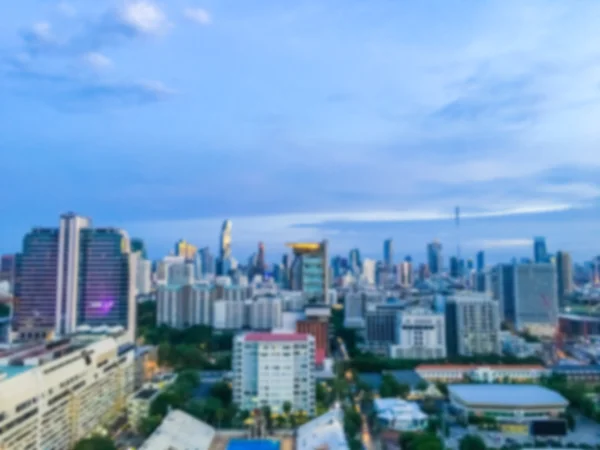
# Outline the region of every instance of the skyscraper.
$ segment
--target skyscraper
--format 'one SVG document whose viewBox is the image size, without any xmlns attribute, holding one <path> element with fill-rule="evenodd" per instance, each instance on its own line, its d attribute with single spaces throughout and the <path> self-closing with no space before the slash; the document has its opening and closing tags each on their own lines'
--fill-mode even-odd
<svg viewBox="0 0 600 450">
<path fill-rule="evenodd" d="M 15 286 L 15 294 L 16 298 L 13 325 L 18 332 L 20 339 L 33 339 L 46 337 L 55 327 L 57 282 L 57 264 L 59 241 L 59 230 L 55 228 L 35 228 L 24 237 L 20 262 L 17 268 L 17 282 Z"/>
<path fill-rule="evenodd" d="M 351 249 L 349 253 L 349 266 L 352 273 L 357 274 L 361 273 L 362 263 L 362 262 L 359 249 L 354 248 L 356 249 Z"/>
<path fill-rule="evenodd" d="M 384 263 L 387 268 L 391 268 L 392 267 L 394 263 L 393 250 L 393 240 L 390 238 L 384 241 L 384 243 L 383 254 L 384 252 Z"/>
<path fill-rule="evenodd" d="M 81 248 L 81 230 L 92 226 L 90 218 L 78 216 L 73 213 L 68 213 L 61 216 L 59 229 L 58 270 L 56 297 L 56 318 L 55 331 L 58 335 L 73 332 L 77 325 L 78 303 L 81 288 L 80 277 L 82 270 L 81 265 L 85 256 L 84 249 Z"/>
<path fill-rule="evenodd" d="M 186 241 L 186 240 L 181 239 L 175 243 L 175 255 L 180 256 L 188 260 L 193 261 L 197 252 L 197 247 Z"/>
<path fill-rule="evenodd" d="M 477 263 L 476 268 L 477 272 L 479 273 L 484 271 L 485 265 L 485 254 L 483 250 L 477 253 L 476 258 Z"/>
<path fill-rule="evenodd" d="M 544 237 L 534 237 L 534 263 L 543 263 L 548 262 L 548 257 L 545 239 Z"/>
<path fill-rule="evenodd" d="M 450 277 L 454 278 L 458 278 L 460 273 L 460 265 L 459 261 L 457 257 L 454 256 L 450 258 L 450 268 L 449 273 L 450 271 Z"/>
<path fill-rule="evenodd" d="M 22 255 L 20 259 L 17 291 L 19 299 L 15 313 L 15 326 L 22 339 L 33 339 L 42 337 L 53 331 L 60 335 L 74 332 L 79 325 L 102 326 L 121 326 L 129 331 L 131 335 L 135 334 L 135 315 L 136 271 L 138 254 L 131 254 L 129 238 L 122 230 L 111 228 L 93 228 L 90 219 L 69 213 L 61 216 L 59 228 L 35 229 L 25 236 Z"/>
<path fill-rule="evenodd" d="M 131 238 L 131 252 L 134 253 L 139 252 L 141 255 L 143 259 L 147 259 L 147 252 L 144 241 L 140 238 Z"/>
<path fill-rule="evenodd" d="M 442 245 L 439 241 L 435 241 L 427 245 L 428 265 L 429 271 L 432 275 L 441 274 L 443 268 L 442 249 Z"/>
<path fill-rule="evenodd" d="M 302 290 L 308 298 L 313 299 L 318 303 L 325 303 L 329 284 L 328 249 L 328 245 L 327 240 L 319 243 L 292 243 L 287 245 L 293 250 L 295 258 L 292 264 L 291 273 L 291 285 L 293 290 Z"/>
<path fill-rule="evenodd" d="M 220 243 L 219 247 L 220 249 L 219 260 L 218 275 L 227 275 L 231 267 L 231 260 L 232 256 L 231 252 L 232 234 L 232 224 L 230 220 L 225 220 L 222 227 L 220 238 Z"/>
<path fill-rule="evenodd" d="M 255 274 L 259 275 L 264 276 L 267 268 L 266 262 L 265 251 L 265 247 L 263 242 L 259 242 L 258 247 L 258 252 L 256 257 Z"/>
<path fill-rule="evenodd" d="M 568 252 L 560 251 L 556 255 L 557 286 L 558 290 L 558 298 L 559 306 L 563 307 L 566 303 L 566 296 L 571 293 L 573 289 L 573 269 L 571 257 Z"/>
</svg>

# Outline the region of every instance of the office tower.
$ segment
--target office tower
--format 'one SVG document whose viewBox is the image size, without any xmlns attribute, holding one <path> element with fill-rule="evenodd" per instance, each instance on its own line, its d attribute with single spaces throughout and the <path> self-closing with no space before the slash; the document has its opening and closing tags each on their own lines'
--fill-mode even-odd
<svg viewBox="0 0 600 450">
<path fill-rule="evenodd" d="M 14 292 L 15 279 L 16 273 L 17 260 L 16 255 L 9 254 L 7 255 L 3 255 L 0 259 L 0 282 L 4 281 L 8 282 L 9 286 L 9 291 Z"/>
<path fill-rule="evenodd" d="M 145 246 L 145 244 L 143 240 L 139 238 L 131 238 L 131 252 L 134 253 L 140 253 L 143 259 L 147 259 L 147 250 Z"/>
<path fill-rule="evenodd" d="M 375 284 L 376 272 L 376 261 L 371 259 L 365 259 L 362 265 L 362 275 L 367 283 L 371 285 Z"/>
<path fill-rule="evenodd" d="M 317 365 L 321 365 L 326 357 L 329 355 L 329 321 L 331 314 L 331 308 L 319 305 L 307 306 L 304 311 L 304 319 L 296 321 L 296 332 L 313 336 L 315 340 L 315 361 Z"/>
<path fill-rule="evenodd" d="M 189 284 L 187 285 L 175 285 L 159 286 L 157 289 L 157 325 L 167 325 L 173 328 L 181 329 L 196 325 L 212 325 L 212 308 L 211 291 L 208 286 L 196 285 Z"/>
<path fill-rule="evenodd" d="M 473 260 L 469 258 L 466 263 L 466 268 L 469 272 L 473 270 L 474 268 L 474 264 Z"/>
<path fill-rule="evenodd" d="M 413 275 L 412 262 L 406 260 L 399 264 L 397 271 L 398 271 L 398 279 L 400 286 L 407 288 L 411 288 L 414 284 Z"/>
<path fill-rule="evenodd" d="M 544 263 L 548 262 L 548 257 L 545 239 L 544 237 L 534 237 L 534 263 Z"/>
<path fill-rule="evenodd" d="M 419 267 L 418 272 L 418 276 L 420 281 L 424 281 L 425 279 L 429 278 L 430 274 L 429 266 L 426 264 L 420 264 Z"/>
<path fill-rule="evenodd" d="M 364 316 L 364 346 L 371 352 L 379 354 L 387 355 L 389 350 L 389 346 L 395 343 L 397 339 L 397 318 L 398 310 L 395 308 L 378 308 L 377 305 L 368 304 Z"/>
<path fill-rule="evenodd" d="M 348 263 L 350 271 L 354 274 L 360 274 L 361 272 L 362 266 L 362 262 L 359 249 L 354 249 L 350 250 L 349 255 Z"/>
<path fill-rule="evenodd" d="M 77 313 L 76 325 L 103 326 L 122 326 L 135 336 L 136 322 L 136 308 L 137 304 L 135 299 L 136 283 L 136 255 L 130 252 L 130 243 L 127 234 L 122 230 L 114 228 L 88 228 L 80 230 L 80 250 L 83 257 L 80 262 L 79 279 L 80 286 Z M 70 332 L 75 330 L 67 327 L 64 332 Z"/>
<path fill-rule="evenodd" d="M 500 309 L 501 319 L 511 324 L 519 329 L 547 327 L 552 328 L 556 326 L 558 311 L 558 298 L 556 268 L 550 263 L 537 264 L 505 264 L 496 266 L 491 273 L 493 297 L 498 299 Z"/>
<path fill-rule="evenodd" d="M 415 359 L 442 359 L 446 357 L 446 343 L 445 320 L 444 314 L 440 313 L 436 313 L 430 310 L 422 308 L 416 308 L 407 310 L 398 313 L 397 320 L 396 342 L 390 348 L 390 358 Z"/>
<path fill-rule="evenodd" d="M 567 296 L 573 291 L 573 267 L 571 257 L 568 252 L 560 251 L 556 254 L 557 285 L 558 293 L 558 301 L 561 308 L 567 305 Z"/>
<path fill-rule="evenodd" d="M 59 246 L 59 230 L 55 228 L 36 228 L 24 236 L 20 265 L 17 270 L 18 281 L 15 287 L 15 297 L 19 299 L 15 304 L 13 324 L 18 333 L 20 339 L 33 339 L 46 337 L 54 328 L 56 323 L 57 265 Z"/>
<path fill-rule="evenodd" d="M 248 333 L 238 335 L 234 338 L 233 359 L 233 401 L 240 409 L 248 411 L 268 405 L 274 413 L 282 413 L 284 404 L 290 402 L 294 411 L 304 411 L 310 416 L 315 415 L 315 338 L 307 334 Z"/>
<path fill-rule="evenodd" d="M 478 273 L 483 272 L 485 268 L 485 254 L 483 250 L 477 253 L 476 258 L 476 269 Z"/>
<path fill-rule="evenodd" d="M 428 265 L 430 274 L 434 275 L 441 274 L 443 267 L 442 251 L 442 247 L 441 242 L 435 241 L 427 245 Z"/>
<path fill-rule="evenodd" d="M 389 268 L 393 266 L 394 262 L 393 253 L 393 241 L 391 238 L 384 241 L 384 250 L 383 248 L 384 257 L 383 261 L 385 266 Z"/>
<path fill-rule="evenodd" d="M 464 292 L 447 298 L 445 309 L 446 343 L 448 356 L 467 356 L 500 354 L 500 321 L 497 301 L 496 302 L 484 294 Z"/>
<path fill-rule="evenodd" d="M 98 429 L 110 427 L 122 412 L 128 397 L 133 393 L 135 384 L 135 358 L 136 348 L 131 341 L 122 340 L 122 336 L 95 338 L 87 335 L 85 339 L 62 339 L 55 342 L 40 344 L 26 349 L 18 348 L 4 353 L 0 368 L 0 417 L 2 421 L 0 431 L 0 448 L 8 450 L 43 449 L 72 449 L 78 440 L 87 437 Z"/>
<path fill-rule="evenodd" d="M 306 296 L 310 300 L 317 303 L 325 303 L 327 292 L 329 288 L 328 245 L 326 240 L 320 243 L 292 243 L 287 245 L 293 250 L 294 256 L 294 260 L 291 270 L 291 286 L 293 290 L 301 290 Z"/>
<path fill-rule="evenodd" d="M 90 218 L 78 216 L 72 213 L 61 215 L 59 232 L 58 265 L 56 299 L 56 319 L 55 332 L 60 335 L 73 332 L 77 325 L 79 309 L 80 289 L 82 285 L 79 278 L 86 267 L 84 260 L 86 256 L 85 250 L 81 246 L 81 231 L 92 226 Z"/>
<path fill-rule="evenodd" d="M 186 240 L 181 239 L 175 243 L 175 255 L 182 257 L 186 260 L 193 261 L 197 253 L 197 247 L 186 241 Z"/>
<path fill-rule="evenodd" d="M 253 330 L 269 330 L 281 328 L 282 324 L 282 318 L 283 308 L 281 298 L 261 297 L 253 301 L 248 301 L 248 327 Z"/>
<path fill-rule="evenodd" d="M 227 275 L 232 268 L 232 255 L 231 251 L 232 235 L 232 224 L 230 220 L 225 220 L 222 226 L 219 245 L 219 263 L 217 273 L 219 275 Z"/>
<path fill-rule="evenodd" d="M 455 278 L 459 278 L 460 274 L 460 269 L 459 262 L 458 258 L 454 256 L 450 258 L 450 277 Z"/>
<path fill-rule="evenodd" d="M 267 268 L 265 252 L 265 247 L 263 242 L 259 242 L 258 247 L 258 252 L 256 256 L 256 260 L 254 268 L 255 268 L 254 273 L 256 275 L 264 276 L 266 272 Z"/>
<path fill-rule="evenodd" d="M 282 269 L 281 278 L 281 288 L 286 290 L 291 288 L 290 281 L 290 266 L 291 268 L 290 255 L 285 253 L 282 258 L 281 271 Z"/>
<path fill-rule="evenodd" d="M 214 258 L 210 251 L 209 247 L 203 247 L 199 252 L 201 260 L 202 274 L 206 276 L 207 275 L 212 275 L 215 273 L 215 269 Z"/>
</svg>

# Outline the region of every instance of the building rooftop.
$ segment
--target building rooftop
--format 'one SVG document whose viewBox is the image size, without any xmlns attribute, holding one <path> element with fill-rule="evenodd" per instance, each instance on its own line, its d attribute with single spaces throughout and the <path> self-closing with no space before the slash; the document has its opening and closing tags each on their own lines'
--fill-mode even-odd
<svg viewBox="0 0 600 450">
<path fill-rule="evenodd" d="M 282 341 L 286 342 L 293 341 L 306 341 L 309 335 L 301 333 L 261 333 L 255 332 L 253 333 L 247 333 L 244 338 L 245 341 L 256 342 L 277 342 Z"/>
<path fill-rule="evenodd" d="M 492 384 L 452 384 L 447 386 L 450 394 L 466 404 L 473 405 L 499 405 L 507 407 L 521 407 L 551 405 L 568 406 L 569 402 L 558 393 L 544 387 L 536 385 Z"/>
<path fill-rule="evenodd" d="M 448 370 L 462 370 L 466 371 L 473 370 L 480 368 L 487 368 L 501 370 L 542 370 L 546 369 L 542 365 L 536 364 L 522 364 L 524 365 L 516 364 L 512 365 L 492 364 L 471 365 L 449 364 L 432 365 L 430 364 L 421 364 L 415 368 L 416 371 L 441 370 L 439 371 Z"/>
<path fill-rule="evenodd" d="M 374 401 L 374 406 L 378 417 L 390 421 L 395 419 L 399 419 L 412 420 L 410 419 L 422 420 L 427 419 L 427 415 L 422 411 L 417 403 L 411 402 L 396 398 L 376 398 Z"/>
<path fill-rule="evenodd" d="M 344 450 L 349 448 L 347 443 L 343 426 L 342 412 L 339 408 L 335 408 L 299 427 L 297 431 L 296 446 L 296 450 L 313 450 L 319 448 L 325 448 L 329 450 Z"/>
<path fill-rule="evenodd" d="M 153 397 L 158 391 L 157 389 L 149 388 L 145 389 L 143 389 L 139 391 L 135 394 L 135 399 L 140 399 L 147 400 Z"/>
<path fill-rule="evenodd" d="M 191 449 L 198 450 L 208 450 L 216 434 L 215 429 L 203 422 L 179 410 L 171 410 L 160 425 L 144 443 L 139 449 L 142 450 L 187 450 Z"/>
<path fill-rule="evenodd" d="M 4 365 L 0 365 L 0 381 L 6 380 L 25 372 L 33 368 L 33 366 L 14 366 L 10 365 L 8 366 Z"/>
</svg>

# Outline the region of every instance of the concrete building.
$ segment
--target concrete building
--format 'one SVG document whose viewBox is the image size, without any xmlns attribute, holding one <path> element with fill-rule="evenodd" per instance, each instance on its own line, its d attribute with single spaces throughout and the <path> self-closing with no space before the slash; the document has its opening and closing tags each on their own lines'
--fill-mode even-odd
<svg viewBox="0 0 600 450">
<path fill-rule="evenodd" d="M 246 307 L 245 302 L 228 300 L 217 300 L 213 302 L 213 317 L 212 324 L 215 329 L 235 330 L 239 330 L 243 328 L 247 322 L 246 319 Z"/>
<path fill-rule="evenodd" d="M 304 318 L 296 322 L 296 332 L 304 334 L 308 334 L 314 337 L 315 341 L 315 361 L 317 365 L 321 365 L 329 354 L 329 319 L 331 315 L 331 308 L 318 305 L 312 305 L 305 308 L 304 314 Z"/>
<path fill-rule="evenodd" d="M 369 285 L 375 285 L 376 265 L 376 261 L 371 259 L 365 259 L 362 263 L 362 279 Z"/>
<path fill-rule="evenodd" d="M 330 286 L 328 246 L 327 240 L 320 243 L 293 243 L 287 245 L 294 251 L 294 259 L 291 269 L 291 282 L 292 290 L 300 290 L 308 297 L 319 303 L 326 303 L 326 296 Z"/>
<path fill-rule="evenodd" d="M 213 316 L 211 296 L 210 289 L 203 285 L 160 285 L 157 290 L 157 321 L 158 325 L 164 324 L 174 328 L 186 328 L 195 325 L 212 325 Z"/>
<path fill-rule="evenodd" d="M 387 355 L 389 351 L 389 346 L 397 342 L 398 326 L 398 310 L 394 308 L 380 308 L 373 304 L 369 304 L 365 313 L 364 342 L 364 347 L 368 350 L 375 353 L 383 355 Z"/>
<path fill-rule="evenodd" d="M 152 264 L 150 260 L 144 259 L 140 253 L 137 253 L 137 260 L 136 283 L 136 296 L 141 295 L 149 295 L 152 291 Z"/>
<path fill-rule="evenodd" d="M 412 262 L 406 260 L 398 265 L 397 269 L 398 277 L 398 281 L 399 285 L 405 288 L 411 288 L 414 284 L 413 270 L 412 266 Z"/>
<path fill-rule="evenodd" d="M 269 405 L 274 412 L 282 412 L 284 403 L 290 402 L 294 410 L 306 411 L 311 416 L 315 414 L 315 338 L 306 334 L 247 333 L 236 336 L 234 340 L 233 357 L 233 393 L 234 401 L 243 411 Z"/>
<path fill-rule="evenodd" d="M 253 330 L 270 330 L 282 327 L 282 314 L 283 312 L 281 299 L 277 298 L 262 297 L 253 301 L 251 300 L 247 301 L 248 309 L 248 321 L 247 326 Z"/>
<path fill-rule="evenodd" d="M 500 322 L 498 304 L 485 294 L 466 292 L 451 296 L 447 299 L 445 307 L 445 319 L 447 352 L 449 356 L 466 356 L 499 354 L 501 350 L 500 343 Z"/>
<path fill-rule="evenodd" d="M 567 297 L 573 290 L 573 265 L 571 256 L 568 252 L 560 251 L 556 254 L 557 289 L 557 291 L 559 306 L 563 307 L 566 306 Z"/>
<path fill-rule="evenodd" d="M 161 390 L 152 387 L 148 387 L 138 391 L 131 396 L 127 403 L 127 419 L 130 426 L 134 431 L 138 432 L 142 421 L 149 416 L 151 403 L 160 395 Z"/>
<path fill-rule="evenodd" d="M 197 247 L 186 241 L 186 240 L 181 239 L 175 243 L 175 255 L 185 258 L 186 260 L 193 261 L 198 251 Z"/>
<path fill-rule="evenodd" d="M 428 267 L 429 273 L 433 275 L 442 274 L 443 268 L 442 243 L 435 241 L 427 245 Z"/>
<path fill-rule="evenodd" d="M 420 308 L 415 308 L 398 313 L 397 336 L 395 344 L 390 347 L 390 358 L 416 359 L 441 359 L 446 357 L 446 340 L 445 319 L 443 314 Z"/>
<path fill-rule="evenodd" d="M 135 346 L 121 339 L 127 338 L 125 334 L 120 336 L 97 338 L 68 338 L 41 345 L 31 345 L 0 354 L 0 417 L 2 421 L 0 436 L 0 447 L 12 450 L 39 449 L 71 449 L 77 441 L 89 435 L 97 426 L 109 424 L 125 410 L 127 397 L 133 392 Z"/>
<path fill-rule="evenodd" d="M 343 410 L 339 407 L 334 407 L 333 409 L 299 427 L 296 434 L 296 450 L 313 450 L 317 449 L 338 450 L 345 450 L 349 449 L 343 426 Z"/>
<path fill-rule="evenodd" d="M 431 382 L 437 382 L 452 383 L 470 381 L 481 383 L 492 383 L 501 382 L 522 383 L 539 382 L 540 378 L 544 376 L 549 375 L 550 371 L 541 365 L 480 365 L 468 365 L 446 364 L 436 365 L 426 364 L 422 364 L 416 367 L 415 371 L 424 379 Z"/>
</svg>

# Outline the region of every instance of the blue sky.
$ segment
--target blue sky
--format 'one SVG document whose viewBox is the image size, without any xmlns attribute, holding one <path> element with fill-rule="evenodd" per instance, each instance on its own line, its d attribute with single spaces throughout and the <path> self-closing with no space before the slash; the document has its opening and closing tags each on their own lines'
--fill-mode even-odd
<svg viewBox="0 0 600 450">
<path fill-rule="evenodd" d="M 234 255 L 243 261 L 262 239 L 271 255 L 283 253 L 285 241 L 328 238 L 335 252 L 359 246 L 366 255 L 381 257 L 383 238 L 393 237 L 398 256 L 410 253 L 421 261 L 428 241 L 441 238 L 449 252 L 457 241 L 450 217 L 456 204 L 465 214 L 460 238 L 466 255 L 485 247 L 493 261 L 531 254 L 531 237 L 545 234 L 550 250 L 570 250 L 578 260 L 599 254 L 598 233 L 600 222 L 600 54 L 595 37 L 600 17 L 600 3 L 593 1 L 560 2 L 509 0 L 492 1 L 434 0 L 421 2 L 337 0 L 261 1 L 128 0 L 20 0 L 4 10 L 0 22 L 0 133 L 2 205 L 0 252 L 17 251 L 23 234 L 33 225 L 55 225 L 61 212 L 71 210 L 93 217 L 96 224 L 119 226 L 146 239 L 152 256 L 159 257 L 178 237 L 215 248 L 221 220 L 231 218 L 234 229 Z"/>
</svg>

